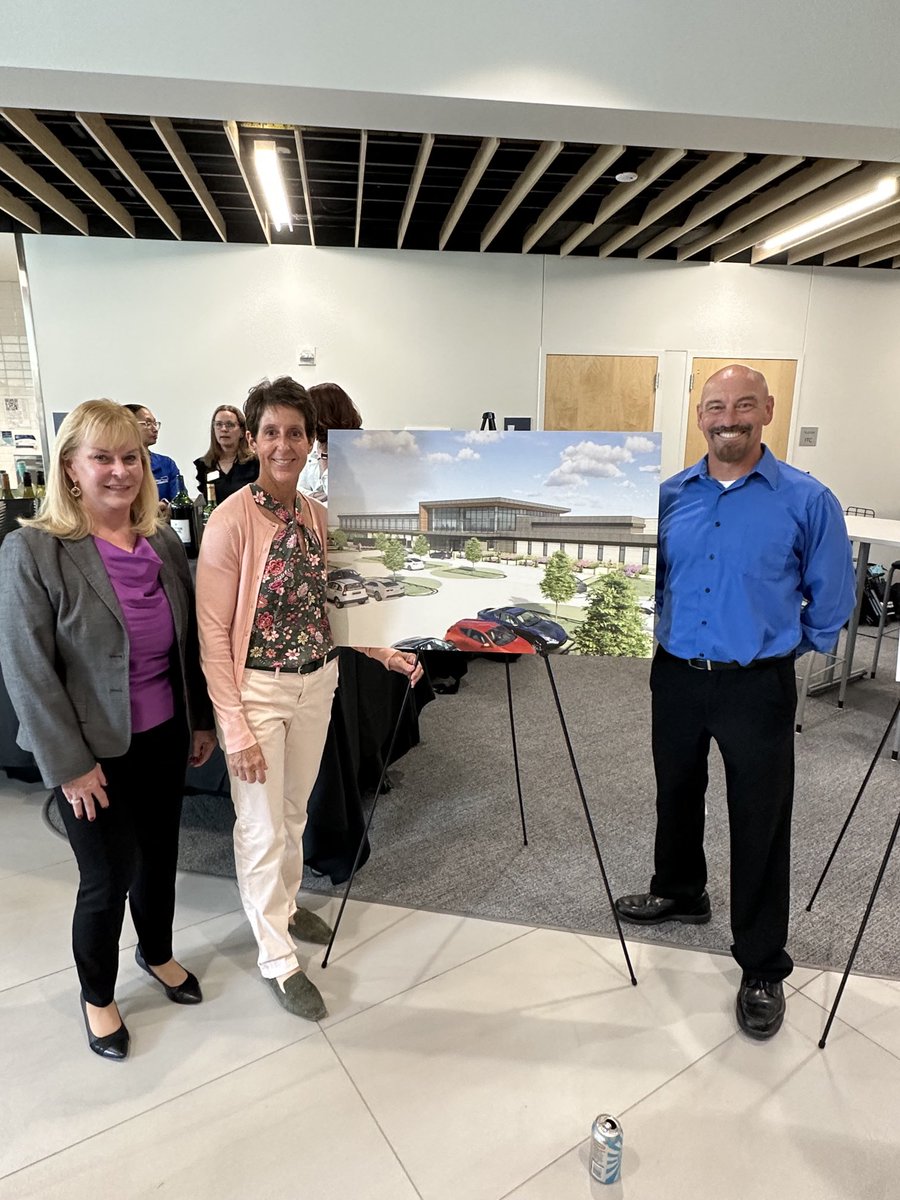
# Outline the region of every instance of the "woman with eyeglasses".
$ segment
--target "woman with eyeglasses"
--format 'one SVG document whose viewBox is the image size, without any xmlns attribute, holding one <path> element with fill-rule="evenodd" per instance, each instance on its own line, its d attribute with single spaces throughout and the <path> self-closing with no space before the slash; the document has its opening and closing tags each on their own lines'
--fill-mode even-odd
<svg viewBox="0 0 900 1200">
<path fill-rule="evenodd" d="M 161 423 L 146 406 L 127 404 L 122 406 L 134 414 L 141 431 L 143 443 L 149 454 L 152 475 L 156 481 L 161 512 L 165 512 L 170 502 L 178 493 L 179 468 L 173 459 L 152 450 L 157 441 Z"/>
<path fill-rule="evenodd" d="M 221 405 L 215 411 L 211 419 L 209 448 L 204 456 L 194 460 L 198 485 L 201 495 L 205 496 L 208 476 L 217 471 L 219 476 L 214 481 L 217 505 L 240 488 L 257 480 L 259 473 L 259 461 L 247 442 L 245 416 L 238 408 L 228 405 Z"/>
</svg>

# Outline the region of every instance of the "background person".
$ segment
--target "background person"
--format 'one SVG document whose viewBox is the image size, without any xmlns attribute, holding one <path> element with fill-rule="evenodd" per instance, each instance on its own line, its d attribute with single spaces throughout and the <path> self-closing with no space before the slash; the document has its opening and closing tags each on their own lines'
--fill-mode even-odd
<svg viewBox="0 0 900 1200">
<path fill-rule="evenodd" d="M 123 406 L 135 415 L 142 434 L 143 444 L 148 450 L 151 473 L 157 484 L 158 498 L 164 511 L 178 492 L 178 478 L 180 471 L 173 459 L 151 450 L 157 441 L 161 424 L 149 409 L 141 405 L 127 404 Z"/>
<path fill-rule="evenodd" d="M 332 429 L 358 429 L 362 427 L 362 420 L 358 409 L 343 388 L 331 382 L 311 386 L 309 394 L 315 405 L 316 417 L 316 441 L 299 481 L 300 489 L 327 503 L 328 483 L 328 432 Z"/>
<path fill-rule="evenodd" d="M 240 488 L 257 479 L 259 471 L 259 464 L 246 439 L 246 424 L 244 415 L 238 408 L 223 404 L 216 409 L 211 419 L 209 448 L 204 456 L 194 460 L 198 485 L 201 494 L 205 500 L 207 475 L 215 470 L 219 476 L 215 481 L 216 503 L 220 503 Z"/>
<path fill-rule="evenodd" d="M 322 996 L 298 964 L 292 937 L 325 945 L 332 931 L 320 917 L 296 905 L 303 872 L 302 841 L 309 797 L 317 777 L 338 679 L 338 665 L 325 605 L 327 524 L 325 507 L 297 491 L 297 481 L 309 453 L 316 414 L 306 389 L 286 376 L 251 389 L 245 408 L 250 443 L 259 458 L 259 480 L 236 492 L 212 513 L 202 542 L 197 577 L 197 598 L 202 660 L 227 761 L 236 816 L 234 835 L 236 869 L 242 901 L 259 948 L 259 969 L 281 1005 L 292 1014 L 316 1021 L 326 1014 Z M 413 655 L 386 648 L 364 650 L 415 683 L 422 674 Z"/>
<path fill-rule="evenodd" d="M 215 746 L 211 710 L 200 670 L 190 575 L 178 536 L 158 521 L 156 487 L 136 420 L 125 408 L 105 399 L 82 403 L 66 417 L 59 430 L 40 515 L 6 537 L 0 551 L 3 596 L 11 613 L 28 613 L 27 620 L 0 621 L 0 653 L 5 681 L 20 723 L 19 744 L 33 753 L 46 785 L 53 788 L 79 868 L 80 882 L 73 923 L 73 946 L 90 1048 L 103 1057 L 121 1059 L 127 1055 L 129 1036 L 113 998 L 126 896 L 138 936 L 136 960 L 180 1004 L 202 1000 L 198 980 L 171 957 L 179 822 L 186 764 L 202 765 Z"/>
<path fill-rule="evenodd" d="M 658 649 L 651 666 L 652 744 L 657 786 L 656 870 L 647 893 L 619 898 L 615 907 L 624 920 L 649 926 L 668 921 L 699 924 L 710 920 L 703 838 L 709 747 L 714 737 L 724 760 L 730 829 L 732 953 L 743 971 L 735 1008 L 739 1026 L 752 1037 L 769 1038 L 781 1027 L 785 1007 L 782 981 L 794 966 L 786 950 L 790 892 L 790 833 L 794 774 L 795 656 L 811 649 L 830 651 L 854 606 L 855 592 L 850 546 L 841 508 L 832 493 L 814 478 L 778 460 L 761 442 L 763 428 L 772 421 L 774 402 L 763 375 L 745 366 L 731 365 L 714 374 L 703 387 L 696 418 L 710 450 L 701 461 L 666 481 L 661 487 L 656 601 Z"/>
</svg>

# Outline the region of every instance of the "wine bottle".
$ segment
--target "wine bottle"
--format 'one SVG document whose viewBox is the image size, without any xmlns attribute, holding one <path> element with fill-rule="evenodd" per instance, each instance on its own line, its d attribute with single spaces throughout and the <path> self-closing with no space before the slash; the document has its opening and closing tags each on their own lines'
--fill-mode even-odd
<svg viewBox="0 0 900 1200">
<path fill-rule="evenodd" d="M 206 482 L 206 491 L 207 499 L 202 511 L 202 526 L 205 527 L 213 511 L 217 505 L 214 482 Z"/>
<path fill-rule="evenodd" d="M 37 480 L 35 488 L 36 497 L 41 500 L 45 497 L 46 493 L 45 475 L 43 471 L 37 471 Z"/>
<path fill-rule="evenodd" d="M 5 470 L 0 473 L 0 499 L 6 500 L 10 500 L 15 498 L 10 485 L 9 475 Z"/>
<path fill-rule="evenodd" d="M 22 499 L 27 499 L 34 500 L 36 496 L 33 484 L 31 473 L 27 471 L 23 473 L 22 485 Z"/>
<path fill-rule="evenodd" d="M 194 508 L 183 482 L 183 476 L 178 474 L 178 490 L 169 507 L 169 514 L 171 526 L 181 539 L 188 557 L 193 558 L 197 556 L 198 550 L 198 543 L 194 520 Z"/>
</svg>

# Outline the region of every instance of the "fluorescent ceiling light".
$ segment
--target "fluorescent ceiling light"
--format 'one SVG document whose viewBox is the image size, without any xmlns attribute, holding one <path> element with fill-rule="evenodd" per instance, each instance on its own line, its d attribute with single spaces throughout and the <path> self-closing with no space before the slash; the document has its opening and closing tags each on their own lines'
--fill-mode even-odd
<svg viewBox="0 0 900 1200">
<path fill-rule="evenodd" d="M 254 144 L 254 161 L 259 181 L 263 191 L 266 208 L 270 219 L 276 230 L 280 232 L 285 227 L 292 231 L 292 222 L 291 211 L 287 196 L 276 144 L 274 140 L 256 140 Z"/>
<path fill-rule="evenodd" d="M 818 234 L 841 226 L 859 217 L 895 202 L 898 197 L 898 179 L 890 175 L 880 180 L 876 187 L 845 203 L 829 209 L 815 217 L 800 223 L 762 242 L 761 249 L 768 251 L 778 251 L 805 241 Z"/>
</svg>

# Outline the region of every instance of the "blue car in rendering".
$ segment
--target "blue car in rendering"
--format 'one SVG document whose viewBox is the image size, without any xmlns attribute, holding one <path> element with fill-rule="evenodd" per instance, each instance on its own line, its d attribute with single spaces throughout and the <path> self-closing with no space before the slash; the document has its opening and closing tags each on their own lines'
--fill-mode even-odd
<svg viewBox="0 0 900 1200">
<path fill-rule="evenodd" d="M 492 621 L 508 627 L 546 653 L 559 651 L 569 639 L 569 635 L 561 625 L 551 619 L 549 614 L 543 609 L 514 606 L 483 609 L 478 612 L 478 617 L 483 620 Z"/>
</svg>

